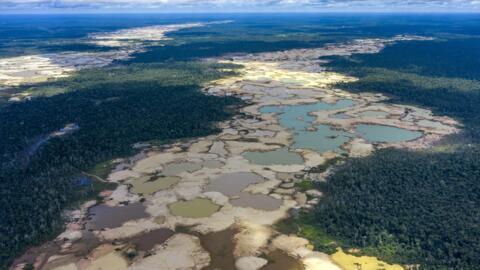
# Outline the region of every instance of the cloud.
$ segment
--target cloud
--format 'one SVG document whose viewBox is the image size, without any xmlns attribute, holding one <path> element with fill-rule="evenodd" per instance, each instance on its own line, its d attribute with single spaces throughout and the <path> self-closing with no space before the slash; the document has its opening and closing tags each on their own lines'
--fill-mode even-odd
<svg viewBox="0 0 480 270">
<path fill-rule="evenodd" d="M 265 11 L 272 10 L 295 11 L 327 11 L 331 10 L 340 11 L 351 11 L 360 10 L 364 11 L 373 10 L 380 10 L 393 11 L 398 10 L 409 11 L 413 10 L 424 11 L 434 10 L 445 11 L 451 11 L 460 10 L 470 11 L 475 10 L 480 11 L 480 0 L 426 0 L 422 1 L 418 0 L 378 0 L 101 0 L 97 1 L 91 0 L 0 0 L 0 10 L 60 10 L 69 9 L 73 10 L 77 9 L 86 10 L 107 10 L 111 9 L 120 10 L 142 10 L 157 9 L 176 10 L 180 11 L 185 10 L 225 11 L 226 10 L 252 10 Z"/>
</svg>

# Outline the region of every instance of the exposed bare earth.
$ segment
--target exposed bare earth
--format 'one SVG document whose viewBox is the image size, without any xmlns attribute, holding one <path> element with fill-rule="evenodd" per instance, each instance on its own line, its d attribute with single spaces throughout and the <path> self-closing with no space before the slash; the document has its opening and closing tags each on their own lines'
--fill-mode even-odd
<svg viewBox="0 0 480 270">
<path fill-rule="evenodd" d="M 199 27 L 214 23 L 226 23 L 229 21 L 218 21 L 220 22 L 202 23 L 192 23 L 169 25 L 162 25 L 134 28 L 110 32 L 92 34 L 85 39 L 79 40 L 79 42 L 97 44 L 95 45 L 115 48 L 113 50 L 104 52 L 77 52 L 73 51 L 56 53 L 51 53 L 5 58 L 0 58 L 0 89 L 9 87 L 13 87 L 21 85 L 42 82 L 52 79 L 70 76 L 73 72 L 85 69 L 102 67 L 107 66 L 117 60 L 124 60 L 130 58 L 133 53 L 141 52 L 145 50 L 145 45 L 161 45 L 161 41 L 167 40 L 166 34 L 172 32 L 187 28 Z M 10 101 L 19 101 L 29 97 L 27 93 L 12 95 Z"/>
<path fill-rule="evenodd" d="M 121 168 L 110 175 L 109 180 L 122 184 L 111 194 L 106 194 L 105 203 L 113 207 L 126 202 L 133 203 L 141 201 L 150 217 L 128 221 L 121 226 L 92 232 L 95 236 L 108 247 L 101 253 L 93 251 L 83 259 L 71 255 L 74 244 L 83 241 L 85 219 L 74 220 L 57 240 L 62 246 L 60 255 L 49 257 L 46 269 L 87 269 L 105 262 L 118 264 L 122 267 L 125 259 L 128 269 L 199 269 L 208 265 L 211 259 L 200 244 L 199 236 L 232 228 L 236 232 L 233 238 L 235 246 L 233 253 L 238 269 L 259 269 L 265 265 L 264 255 L 279 250 L 299 261 L 307 269 L 342 269 L 325 254 L 313 251 L 307 240 L 294 236 L 281 235 L 272 228 L 273 224 L 286 217 L 292 209 L 308 209 L 317 203 L 322 194 L 314 190 L 303 193 L 295 188 L 295 183 L 305 178 L 306 171 L 344 153 L 350 156 L 364 156 L 379 148 L 391 146 L 414 148 L 423 148 L 445 135 L 457 132 L 458 123 L 446 117 L 436 116 L 427 110 L 409 106 L 383 103 L 386 97 L 376 94 L 351 94 L 331 86 L 335 83 L 357 80 L 341 74 L 323 71 L 320 56 L 379 52 L 384 46 L 400 40 L 420 40 L 425 38 L 401 36 L 386 40 L 380 39 L 357 40 L 346 44 L 333 44 L 322 48 L 247 55 L 235 57 L 227 62 L 244 65 L 238 76 L 217 81 L 205 87 L 207 93 L 215 95 L 235 95 L 249 101 L 251 105 L 241 109 L 245 115 L 220 124 L 223 131 L 219 134 L 170 145 L 162 150 L 148 145 L 144 148 L 145 157 L 137 161 L 117 160 Z M 329 124 L 340 130 L 354 134 L 336 151 L 321 152 L 293 147 L 293 131 L 279 124 L 279 115 L 274 113 L 260 113 L 259 108 L 269 105 L 288 105 L 311 104 L 321 101 L 332 104 L 345 99 L 353 100 L 352 105 L 345 108 L 310 112 L 315 124 Z M 259 195 L 258 206 L 245 207 L 235 206 L 232 202 L 238 197 L 235 192 L 206 189 L 211 180 L 220 179 L 223 174 L 252 173 L 261 177 L 240 192 Z M 422 136 L 416 140 L 391 143 L 370 143 L 355 133 L 355 126 L 361 124 L 378 124 L 422 132 Z M 161 228 L 180 231 L 163 244 L 158 245 L 149 252 L 150 256 L 135 256 L 130 260 L 121 257 L 118 250 L 128 251 L 128 239 L 137 235 Z M 305 163 L 290 165 L 259 165 L 249 161 L 242 155 L 248 151 L 267 151 L 276 150 L 285 147 L 301 155 Z M 131 184 L 141 177 L 161 177 L 164 171 L 171 171 L 171 164 L 185 164 L 190 164 L 183 169 L 177 165 L 175 175 L 181 179 L 175 184 L 151 194 L 135 194 Z M 176 202 L 193 200 L 198 198 L 207 199 L 220 207 L 218 211 L 207 217 L 193 218 L 173 215 L 168 207 Z M 267 211 L 262 209 L 261 201 L 266 198 L 273 198 L 281 201 L 279 208 Z M 389 114 L 378 118 L 362 113 L 368 111 L 381 111 Z M 338 113 L 346 113 L 350 118 L 341 119 L 332 117 Z M 223 59 L 214 59 L 210 61 L 228 61 Z M 81 217 L 85 212 L 76 212 Z"/>
</svg>

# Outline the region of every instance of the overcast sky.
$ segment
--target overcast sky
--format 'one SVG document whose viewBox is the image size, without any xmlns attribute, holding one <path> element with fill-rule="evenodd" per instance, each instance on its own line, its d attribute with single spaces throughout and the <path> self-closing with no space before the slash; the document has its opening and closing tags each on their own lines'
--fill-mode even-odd
<svg viewBox="0 0 480 270">
<path fill-rule="evenodd" d="M 355 11 L 362 12 L 371 11 L 376 12 L 380 11 L 409 12 L 480 12 L 480 0 L 427 0 L 423 1 L 417 0 L 305 0 L 97 0 L 0 0 L 0 11 L 5 12 L 107 12 L 111 11 L 122 12 L 141 12 L 145 11 L 158 12 L 269 12 L 281 11 L 286 12 L 292 11 L 325 12 L 333 11 L 338 12 L 344 11 L 349 12 Z"/>
</svg>

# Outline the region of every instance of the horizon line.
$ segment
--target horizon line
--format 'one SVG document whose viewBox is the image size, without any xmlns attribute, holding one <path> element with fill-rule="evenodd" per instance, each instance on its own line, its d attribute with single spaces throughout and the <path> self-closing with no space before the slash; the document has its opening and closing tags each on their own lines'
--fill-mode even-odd
<svg viewBox="0 0 480 270">
<path fill-rule="evenodd" d="M 439 14 L 437 15 L 446 14 L 480 14 L 480 10 L 461 10 L 457 11 L 453 10 L 449 11 L 440 10 L 418 11 L 404 11 L 406 10 L 396 11 L 387 10 L 357 11 L 353 10 L 347 11 L 330 10 L 326 11 L 308 11 L 304 10 L 298 11 L 224 11 L 220 12 L 202 11 L 147 11 L 149 10 L 141 11 L 132 11 L 130 12 L 122 10 L 87 11 L 61 10 L 53 11 L 55 10 L 33 11 L 20 11 L 9 10 L 8 12 L 0 11 L 0 15 L 61 15 L 65 14 L 72 15 L 96 15 L 94 14 L 103 15 L 124 15 L 147 14 L 157 14 L 166 15 L 170 14 L 183 15 L 199 14 L 210 15 L 219 15 L 226 14 L 224 15 L 241 14 L 266 14 L 273 15 L 280 14 L 278 15 L 293 14 L 415 14 L 420 15 Z"/>
</svg>

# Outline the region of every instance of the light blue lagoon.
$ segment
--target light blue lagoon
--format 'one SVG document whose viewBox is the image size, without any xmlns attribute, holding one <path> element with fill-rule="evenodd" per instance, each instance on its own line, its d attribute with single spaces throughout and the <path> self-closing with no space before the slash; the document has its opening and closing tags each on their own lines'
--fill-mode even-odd
<svg viewBox="0 0 480 270">
<path fill-rule="evenodd" d="M 316 102 L 318 103 L 308 104 L 280 106 L 277 105 L 261 107 L 260 113 L 277 113 L 279 118 L 280 125 L 293 131 L 293 138 L 294 142 L 292 146 L 293 149 L 310 149 L 321 153 L 327 151 L 342 151 L 340 147 L 349 140 L 353 135 L 343 131 L 334 129 L 330 125 L 320 124 L 314 124 L 315 117 L 310 115 L 311 112 L 316 112 L 326 110 L 335 110 L 347 108 L 354 105 L 354 101 L 346 99 L 334 103 Z M 264 152 L 247 152 L 244 156 L 251 161 L 258 164 L 267 165 L 276 164 L 281 165 L 296 164 L 303 163 L 300 155 L 290 151 L 286 148 L 282 148 L 274 151 Z"/>
<path fill-rule="evenodd" d="M 264 152 L 245 152 L 244 157 L 254 163 L 262 165 L 280 165 L 301 164 L 303 160 L 299 154 L 291 151 L 297 149 L 309 149 L 321 153 L 328 151 L 343 152 L 342 146 L 354 137 L 360 136 L 373 143 L 384 142 L 390 143 L 404 141 L 414 140 L 422 136 L 421 132 L 394 127 L 379 125 L 360 124 L 356 126 L 355 133 L 351 133 L 338 129 L 326 124 L 314 124 L 315 118 L 309 113 L 327 110 L 338 110 L 350 107 L 356 103 L 352 100 L 344 99 L 334 103 L 319 102 L 311 104 L 291 105 L 279 105 L 267 106 L 260 108 L 260 112 L 264 114 L 269 113 L 277 113 L 280 125 L 291 130 L 293 137 L 293 143 L 291 148 L 283 148 L 272 151 Z M 389 113 L 378 111 L 367 111 L 364 116 L 381 117 L 385 117 Z M 346 114 L 342 113 L 342 117 Z"/>
<path fill-rule="evenodd" d="M 330 103 L 320 102 L 311 104 L 291 105 L 284 106 L 282 105 L 265 106 L 260 108 L 260 112 L 264 114 L 269 113 L 279 113 L 279 121 L 282 126 L 296 131 L 304 130 L 311 126 L 316 119 L 308 113 L 315 112 L 325 110 L 334 110 L 343 109 L 354 105 L 354 102 L 352 100 L 344 99 L 334 103 Z"/>
<path fill-rule="evenodd" d="M 294 142 L 293 147 L 296 149 L 310 149 L 320 153 L 328 151 L 341 151 L 340 147 L 351 139 L 354 135 L 344 131 L 338 130 L 333 129 L 330 125 L 325 125 L 315 125 L 316 131 L 299 131 L 294 134 Z"/>
<path fill-rule="evenodd" d="M 393 143 L 403 141 L 408 141 L 416 139 L 422 136 L 423 134 L 422 132 L 409 130 L 390 126 L 380 125 L 361 124 L 356 127 L 357 133 L 364 138 L 370 142 L 375 143 L 385 142 L 388 143 Z"/>
</svg>

